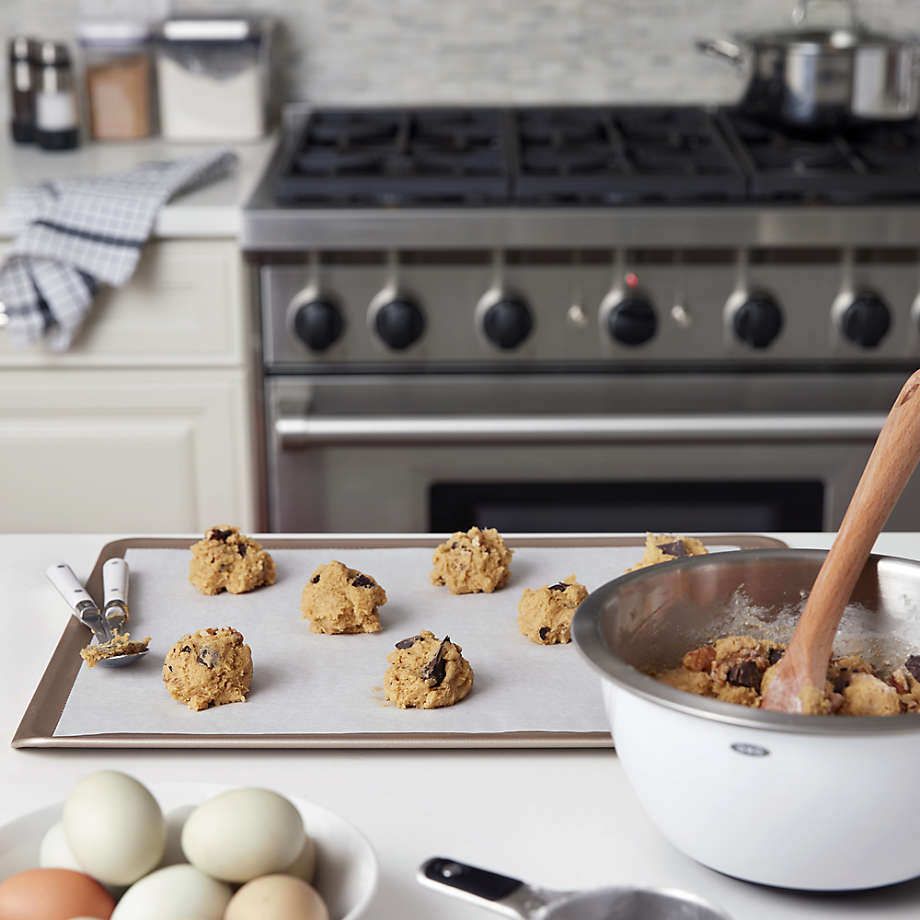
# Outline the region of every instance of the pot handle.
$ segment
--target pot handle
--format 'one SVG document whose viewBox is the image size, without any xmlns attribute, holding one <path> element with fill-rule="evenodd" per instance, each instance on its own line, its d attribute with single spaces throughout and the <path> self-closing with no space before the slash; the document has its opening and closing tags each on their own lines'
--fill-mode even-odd
<svg viewBox="0 0 920 920">
<path fill-rule="evenodd" d="M 718 39 L 697 39 L 695 43 L 698 51 L 709 56 L 726 60 L 739 70 L 743 69 L 745 64 L 745 56 L 744 51 L 740 45 L 727 39 L 716 38 Z"/>
</svg>

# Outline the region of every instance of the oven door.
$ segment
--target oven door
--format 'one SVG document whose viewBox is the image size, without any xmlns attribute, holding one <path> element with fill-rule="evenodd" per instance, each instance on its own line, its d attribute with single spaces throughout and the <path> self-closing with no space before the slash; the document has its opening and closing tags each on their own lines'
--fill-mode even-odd
<svg viewBox="0 0 920 920">
<path fill-rule="evenodd" d="M 445 532 L 479 525 L 519 532 L 654 531 L 815 531 L 836 529 L 903 377 L 899 375 L 852 379 L 741 378 L 722 376 L 489 377 L 431 376 L 396 377 L 275 377 L 267 380 L 269 523 L 272 530 L 290 532 Z M 895 529 L 920 529 L 920 482 L 913 482 L 888 525 Z"/>
</svg>

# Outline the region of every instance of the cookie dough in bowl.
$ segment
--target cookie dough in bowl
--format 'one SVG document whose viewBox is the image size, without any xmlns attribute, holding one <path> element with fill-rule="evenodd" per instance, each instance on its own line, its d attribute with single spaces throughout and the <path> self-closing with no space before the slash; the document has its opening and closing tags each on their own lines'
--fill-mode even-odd
<svg viewBox="0 0 920 920">
<path fill-rule="evenodd" d="M 787 643 L 826 553 L 799 549 L 733 551 L 670 561 L 621 576 L 591 593 L 579 607 L 572 624 L 573 643 L 601 676 L 601 689 L 618 758 L 642 807 L 669 841 L 702 864 L 736 878 L 793 889 L 844 890 L 882 886 L 920 876 L 920 851 L 891 846 L 891 830 L 920 808 L 920 787 L 915 780 L 915 759 L 920 758 L 920 720 L 913 710 L 885 717 L 779 713 L 689 693 L 648 676 L 681 666 L 682 657 L 711 643 L 713 637 L 744 638 L 767 644 L 749 649 L 752 661 Z M 835 643 L 835 657 L 859 656 L 877 674 L 893 674 L 920 648 L 920 563 L 883 556 L 871 556 L 856 585 Z M 744 815 L 744 833 L 712 833 L 720 815 Z M 838 659 L 838 676 L 861 690 L 877 687 Z M 720 664 L 731 672 L 747 657 L 741 646 L 727 648 Z M 765 662 L 759 660 L 732 673 L 738 687 L 749 681 Z M 713 662 L 695 662 L 711 679 Z M 914 693 L 908 679 L 898 698 Z"/>
</svg>

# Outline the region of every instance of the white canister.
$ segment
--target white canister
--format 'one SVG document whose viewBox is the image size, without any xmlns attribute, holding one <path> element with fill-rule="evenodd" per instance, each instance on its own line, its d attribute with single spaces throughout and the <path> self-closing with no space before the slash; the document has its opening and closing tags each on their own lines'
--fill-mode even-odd
<svg viewBox="0 0 920 920">
<path fill-rule="evenodd" d="M 266 132 L 269 71 L 269 49 L 272 27 L 270 18 L 172 18 L 163 23 L 156 44 L 157 81 L 160 106 L 161 131 L 164 137 L 178 141 L 246 141 L 261 138 Z"/>
</svg>

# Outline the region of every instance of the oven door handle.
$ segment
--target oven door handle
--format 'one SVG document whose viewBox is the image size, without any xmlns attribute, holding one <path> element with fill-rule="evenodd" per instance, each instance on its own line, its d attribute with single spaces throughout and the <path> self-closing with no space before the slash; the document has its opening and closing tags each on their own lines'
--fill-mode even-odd
<svg viewBox="0 0 920 920">
<path fill-rule="evenodd" d="M 762 415 L 748 414 L 649 416 L 420 416 L 280 417 L 275 422 L 275 436 L 283 449 L 319 444 L 512 442 L 527 443 L 652 441 L 658 442 L 771 441 L 859 440 L 871 442 L 876 438 L 886 418 L 883 413 Z"/>
</svg>

